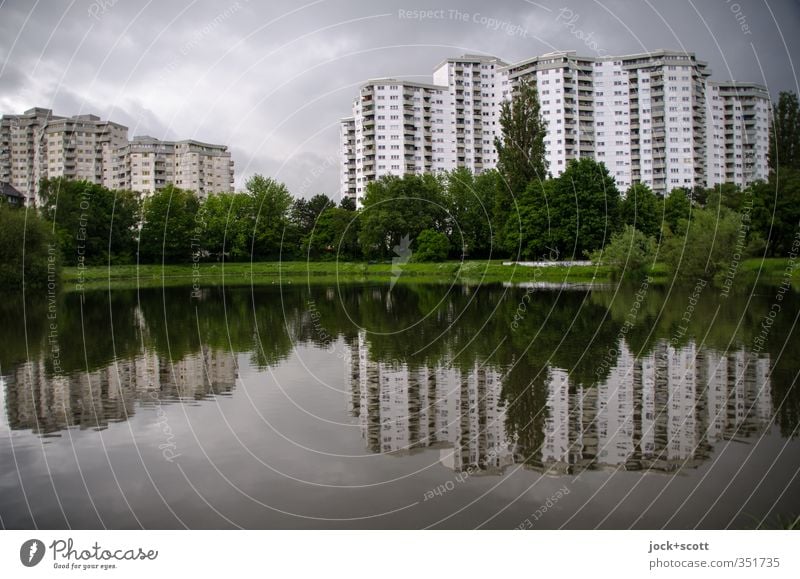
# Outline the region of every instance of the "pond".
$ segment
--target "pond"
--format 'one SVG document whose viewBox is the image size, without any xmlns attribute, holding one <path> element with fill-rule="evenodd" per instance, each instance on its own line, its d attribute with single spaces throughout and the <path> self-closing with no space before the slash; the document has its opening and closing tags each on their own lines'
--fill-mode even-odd
<svg viewBox="0 0 800 579">
<path fill-rule="evenodd" d="M 173 288 L 66 293 L 53 302 L 30 295 L 24 304 L 8 298 L 0 305 L 0 519 L 3 528 L 581 528 L 775 528 L 800 511 L 800 445 L 797 438 L 800 398 L 795 383 L 800 366 L 800 344 L 795 333 L 800 297 L 784 287 L 762 286 L 727 295 L 702 282 L 682 289 L 645 283 L 616 286 L 369 284 L 308 285 L 303 283 L 234 288 Z"/>
</svg>

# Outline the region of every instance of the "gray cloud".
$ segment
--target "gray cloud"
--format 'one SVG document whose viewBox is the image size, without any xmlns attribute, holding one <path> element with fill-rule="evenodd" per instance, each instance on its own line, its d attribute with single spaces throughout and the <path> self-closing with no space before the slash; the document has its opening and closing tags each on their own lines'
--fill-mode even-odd
<svg viewBox="0 0 800 579">
<path fill-rule="evenodd" d="M 80 0 L 70 5 L 36 4 L 15 0 L 0 4 L 0 106 L 3 112 L 17 112 L 35 106 L 53 107 L 59 114 L 96 113 L 128 125 L 132 133 L 169 138 L 192 138 L 231 145 L 237 167 L 237 186 L 256 171 L 282 179 L 295 194 L 337 193 L 337 169 L 329 160 L 337 156 L 338 119 L 347 115 L 359 84 L 370 77 L 395 76 L 429 80 L 433 67 L 444 58 L 467 52 L 492 54 L 512 62 L 553 50 L 575 50 L 582 54 L 639 52 L 661 48 L 691 50 L 710 63 L 714 79 L 763 82 L 775 96 L 781 90 L 799 90 L 794 63 L 799 51 L 794 31 L 800 23 L 800 6 L 792 0 L 769 2 L 754 0 L 669 1 L 514 0 L 489 3 L 472 0 L 447 5 L 437 0 L 418 2 L 321 0 L 258 2 L 246 1 L 115 2 L 111 0 Z M 433 18 L 421 20 L 407 17 L 410 10 L 436 10 Z"/>
</svg>

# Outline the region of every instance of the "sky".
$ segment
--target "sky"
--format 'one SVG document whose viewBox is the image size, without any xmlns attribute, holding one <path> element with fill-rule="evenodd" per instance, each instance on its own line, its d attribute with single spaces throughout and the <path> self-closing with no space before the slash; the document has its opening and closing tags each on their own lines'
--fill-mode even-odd
<svg viewBox="0 0 800 579">
<path fill-rule="evenodd" d="M 129 136 L 148 135 L 164 139 L 192 139 L 229 146 L 235 162 L 237 190 L 255 172 L 283 181 L 296 197 L 325 193 L 338 199 L 338 157 L 339 119 L 350 115 L 352 101 L 362 83 L 371 78 L 390 77 L 430 82 L 433 68 L 444 59 L 466 53 L 494 55 L 511 63 L 556 50 L 574 50 L 586 56 L 639 53 L 660 49 L 691 51 L 710 64 L 713 79 L 764 83 L 775 98 L 782 89 L 798 92 L 800 7 L 798 0 L 607 0 L 602 2 L 591 0 L 470 0 L 462 2 L 362 0 L 175 1 L 87 0 L 62 1 L 0 0 L 0 114 L 19 113 L 35 106 L 49 108 L 61 116 L 92 113 L 129 126 Z"/>
</svg>

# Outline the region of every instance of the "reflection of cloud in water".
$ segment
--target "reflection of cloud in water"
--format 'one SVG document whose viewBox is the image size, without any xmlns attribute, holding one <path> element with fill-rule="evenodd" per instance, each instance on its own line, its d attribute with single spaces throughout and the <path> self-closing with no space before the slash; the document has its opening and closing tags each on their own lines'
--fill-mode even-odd
<svg viewBox="0 0 800 579">
<path fill-rule="evenodd" d="M 116 362 L 90 372 L 73 373 L 67 376 L 53 376 L 48 374 L 44 360 L 19 364 L 5 379 L 7 383 L 3 389 L 6 398 L 8 423 L 12 429 L 28 429 L 41 434 L 52 434 L 68 427 L 103 429 L 111 422 L 123 421 L 135 412 L 135 402 L 144 407 L 163 402 L 200 400 L 232 391 L 238 374 L 235 356 L 228 352 L 205 347 L 198 352 L 186 355 L 179 361 L 171 362 L 152 352 Z"/>
<path fill-rule="evenodd" d="M 444 365 L 411 367 L 399 361 L 385 362 L 371 359 L 364 333 L 352 345 L 348 373 L 350 414 L 358 417 L 366 446 L 374 452 L 402 455 L 427 447 L 440 448 L 440 463 L 456 471 L 500 472 L 511 463 L 524 463 L 527 467 L 555 475 L 603 468 L 673 472 L 685 467 L 695 467 L 709 458 L 713 445 L 723 440 L 746 440 L 766 430 L 773 412 L 769 379 L 770 360 L 741 350 L 725 355 L 690 344 L 678 349 L 661 340 L 650 354 L 635 358 L 624 340 L 620 345 L 618 356 L 606 380 L 591 385 L 573 384 L 567 371 L 548 365 L 543 384 L 532 383 L 532 388 L 543 388 L 547 391 L 535 413 L 541 413 L 542 421 L 531 416 L 521 425 L 510 422 L 507 415 L 516 395 L 504 396 L 502 373 L 496 368 L 478 365 L 465 370 Z"/>
</svg>

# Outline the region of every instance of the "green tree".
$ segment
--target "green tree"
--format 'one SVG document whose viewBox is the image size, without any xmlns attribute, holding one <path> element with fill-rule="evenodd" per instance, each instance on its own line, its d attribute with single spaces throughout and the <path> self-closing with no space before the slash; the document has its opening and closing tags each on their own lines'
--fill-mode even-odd
<svg viewBox="0 0 800 579">
<path fill-rule="evenodd" d="M 492 209 L 494 221 L 498 226 L 494 229 L 495 245 L 513 257 L 517 256 L 517 244 L 518 238 L 506 239 L 506 232 L 518 230 L 520 218 L 517 212 L 519 201 L 532 182 L 543 183 L 548 177 L 544 141 L 547 129 L 546 121 L 542 118 L 536 85 L 522 80 L 515 89 L 510 100 L 504 101 L 501 105 L 500 118 L 501 136 L 494 139 L 498 158 L 497 168 L 501 178 L 495 187 L 495 197 Z M 508 225 L 513 219 L 515 226 Z"/>
<path fill-rule="evenodd" d="M 202 219 L 203 229 L 202 246 L 210 256 L 231 261 L 238 261 L 247 259 L 250 255 L 254 221 L 254 215 L 252 199 L 249 195 L 233 193 L 216 193 L 208 196 L 202 204 Z"/>
<path fill-rule="evenodd" d="M 556 209 L 560 204 L 555 200 L 556 180 L 550 179 L 540 183 L 532 182 L 520 200 L 517 211 L 510 215 L 503 227 L 501 238 L 504 244 L 502 249 L 512 256 L 518 256 L 525 259 L 543 260 L 547 259 L 558 260 L 564 249 L 561 239 L 562 235 L 561 209 Z"/>
<path fill-rule="evenodd" d="M 139 258 L 141 263 L 188 263 L 199 251 L 203 229 L 202 216 L 198 216 L 200 205 L 199 200 L 193 192 L 180 189 L 169 184 L 163 189 L 152 194 L 144 201 L 142 229 L 140 233 Z"/>
<path fill-rule="evenodd" d="M 620 204 L 620 219 L 623 224 L 633 226 L 647 237 L 659 238 L 661 229 L 663 214 L 663 201 L 646 184 L 638 183 L 630 186 Z"/>
<path fill-rule="evenodd" d="M 23 289 L 42 288 L 48 284 L 48 263 L 53 281 L 57 280 L 60 258 L 55 242 L 47 224 L 31 209 L 10 207 L 4 203 L 0 205 L 0 290 L 13 292 L 18 295 Z"/>
<path fill-rule="evenodd" d="M 672 233 L 680 234 L 684 232 L 680 228 L 681 222 L 688 223 L 691 213 L 691 202 L 685 189 L 677 188 L 672 190 L 664 200 L 664 224 L 667 225 Z"/>
<path fill-rule="evenodd" d="M 747 192 L 743 191 L 740 187 L 732 183 L 725 183 L 705 190 L 705 199 L 703 205 L 708 208 L 715 208 L 720 206 L 728 208 L 734 211 L 741 211 L 747 198 Z"/>
<path fill-rule="evenodd" d="M 360 259 L 361 251 L 358 239 L 360 222 L 355 212 L 338 207 L 331 207 L 322 212 L 313 229 L 307 237 L 304 243 L 304 249 L 307 256 L 313 259 L 326 259 L 335 258 L 341 260 L 351 260 Z"/>
<path fill-rule="evenodd" d="M 592 251 L 602 248 L 619 226 L 619 206 L 620 196 L 614 181 L 603 164 L 587 158 L 570 161 L 562 175 L 550 183 L 531 183 L 520 203 L 520 245 L 523 249 L 523 257 L 535 258 L 555 253 L 562 259 L 581 258 Z M 507 227 L 508 235 L 512 235 L 515 218 L 512 214 Z"/>
<path fill-rule="evenodd" d="M 513 92 L 512 99 L 502 102 L 499 118 L 502 136 L 494 140 L 498 156 L 498 169 L 506 180 L 512 192 L 518 195 L 525 191 L 529 184 L 535 180 L 544 180 L 547 175 L 544 140 L 546 132 L 546 123 L 541 116 L 539 100 L 535 84 L 521 80 Z"/>
<path fill-rule="evenodd" d="M 689 221 L 682 220 L 678 225 L 677 229 L 686 233 L 670 235 L 663 244 L 661 255 L 670 272 L 678 279 L 691 280 L 700 278 L 711 279 L 719 273 L 727 270 L 736 250 L 741 223 L 741 216 L 724 207 L 717 210 L 695 209 Z"/>
<path fill-rule="evenodd" d="M 778 104 L 773 107 L 773 122 L 769 153 L 769 164 L 771 172 L 779 171 L 779 168 L 787 168 L 800 169 L 800 107 L 796 94 L 792 92 L 780 92 Z"/>
<path fill-rule="evenodd" d="M 123 264 L 132 262 L 135 254 L 137 226 L 139 219 L 140 207 L 137 195 L 129 191 L 113 191 L 86 181 L 74 181 L 64 178 L 42 179 L 40 183 L 40 210 L 43 218 L 52 223 L 65 265 L 75 266 L 81 261 L 87 265 L 98 265 L 112 263 Z"/>
<path fill-rule="evenodd" d="M 492 248 L 493 215 L 494 199 L 499 183 L 499 175 L 493 171 L 484 172 L 476 177 L 468 169 L 460 168 L 447 174 L 445 178 L 447 203 L 452 221 L 450 243 L 453 248 L 461 247 L 465 255 L 471 258 L 490 256 Z"/>
<path fill-rule="evenodd" d="M 401 238 L 407 235 L 413 241 L 424 229 L 430 229 L 444 233 L 448 233 L 449 220 L 441 182 L 434 175 L 425 175 L 385 176 L 368 184 L 359 216 L 361 221 L 360 243 L 366 257 L 387 257 L 391 255 L 392 248 L 400 244 Z"/>
<path fill-rule="evenodd" d="M 336 206 L 334 202 L 324 194 L 318 194 L 309 199 L 301 198 L 295 199 L 290 210 L 290 214 L 291 232 L 286 233 L 290 235 L 284 235 L 284 246 L 287 247 L 287 243 L 307 248 L 310 236 L 315 228 L 319 219 L 323 212 L 330 208 L 335 208 Z"/>
<path fill-rule="evenodd" d="M 769 182 L 754 183 L 751 187 L 753 198 L 753 228 L 766 242 L 768 255 L 772 256 L 785 255 L 790 251 L 800 222 L 800 170 L 789 168 L 781 168 L 780 172 L 771 174 Z"/>
<path fill-rule="evenodd" d="M 609 243 L 601 250 L 595 251 L 592 255 L 592 261 L 604 265 L 610 266 L 615 277 L 638 278 L 644 277 L 653 263 L 656 251 L 656 241 L 654 237 L 646 235 L 632 225 L 627 224 L 622 231 L 612 235 Z"/>
<path fill-rule="evenodd" d="M 473 232 L 475 245 L 470 257 L 488 257 L 493 254 L 501 253 L 507 253 L 503 247 L 503 232 L 508 219 L 508 207 L 498 208 L 498 201 L 506 196 L 507 190 L 500 174 L 496 169 L 481 172 L 475 179 L 475 199 L 479 204 L 471 213 L 473 221 L 471 225 Z"/>
<path fill-rule="evenodd" d="M 350 211 L 356 211 L 357 207 L 355 199 L 348 196 L 346 196 L 341 199 L 339 206 L 341 208 Z"/>
<path fill-rule="evenodd" d="M 318 194 L 307 200 L 303 198 L 296 199 L 293 203 L 291 213 L 291 219 L 298 227 L 302 235 L 307 235 L 313 229 L 318 218 L 328 208 L 335 207 L 335 203 L 330 198 L 323 194 Z"/>
<path fill-rule="evenodd" d="M 289 211 L 292 205 L 292 197 L 285 185 L 274 180 L 260 175 L 255 175 L 248 180 L 245 185 L 246 191 L 251 196 L 255 218 L 252 256 L 254 260 L 275 259 L 281 255 L 281 243 L 285 230 L 289 224 Z"/>
<path fill-rule="evenodd" d="M 429 229 L 421 231 L 414 243 L 416 247 L 412 256 L 412 261 L 417 262 L 441 262 L 446 260 L 449 252 L 450 244 L 446 235 Z"/>
</svg>

